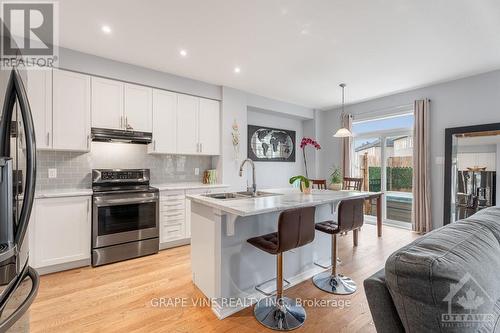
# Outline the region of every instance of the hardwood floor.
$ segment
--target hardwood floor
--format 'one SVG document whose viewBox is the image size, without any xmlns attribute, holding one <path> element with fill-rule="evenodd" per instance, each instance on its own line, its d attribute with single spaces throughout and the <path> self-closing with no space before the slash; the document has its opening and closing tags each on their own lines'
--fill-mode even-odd
<svg viewBox="0 0 500 333">
<path fill-rule="evenodd" d="M 208 306 L 194 306 L 192 301 L 203 299 L 203 295 L 191 282 L 189 245 L 164 251 L 156 255 L 96 268 L 89 267 L 42 276 L 39 294 L 31 308 L 30 319 L 31 332 L 173 332 L 177 333 L 192 332 L 272 332 L 255 321 L 251 307 L 223 320 L 218 320 Z M 358 292 L 349 296 L 338 296 L 325 293 L 318 289 L 308 280 L 285 291 L 286 296 L 310 301 L 321 300 L 351 302 L 344 308 L 306 306 L 307 318 L 305 325 L 295 332 L 375 332 L 362 284 L 363 280 L 384 266 L 386 258 L 394 251 L 419 237 L 412 232 L 384 226 L 383 238 L 376 238 L 376 226 L 365 225 L 359 235 L 359 247 L 352 248 L 352 233 L 339 239 L 339 253 L 343 263 L 339 271 L 353 278 L 358 283 Z M 187 299 L 187 306 L 170 306 L 154 307 L 151 301 L 169 297 Z"/>
</svg>

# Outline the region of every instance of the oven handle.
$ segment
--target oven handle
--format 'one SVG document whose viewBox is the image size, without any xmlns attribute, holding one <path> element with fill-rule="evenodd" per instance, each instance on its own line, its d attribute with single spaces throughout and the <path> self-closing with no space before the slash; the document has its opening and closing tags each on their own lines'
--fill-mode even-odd
<svg viewBox="0 0 500 333">
<path fill-rule="evenodd" d="M 115 205 L 136 204 L 136 203 L 140 204 L 145 203 L 157 203 L 159 202 L 158 198 L 148 199 L 140 198 L 142 199 L 136 199 L 124 198 L 122 199 L 105 199 L 98 203 L 96 203 L 94 198 L 94 205 L 98 207 Z"/>
</svg>

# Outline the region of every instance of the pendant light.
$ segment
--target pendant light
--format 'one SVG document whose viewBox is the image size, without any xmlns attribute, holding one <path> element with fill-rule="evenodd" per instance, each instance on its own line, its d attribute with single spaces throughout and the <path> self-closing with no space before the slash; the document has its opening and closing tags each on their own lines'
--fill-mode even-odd
<svg viewBox="0 0 500 333">
<path fill-rule="evenodd" d="M 334 135 L 332 136 L 340 138 L 351 137 L 353 136 L 351 132 L 348 128 L 343 127 L 339 129 L 338 129 Z M 345 89 L 346 85 L 345 83 L 342 83 L 339 85 L 342 89 L 342 109 L 341 118 L 343 121 L 345 113 L 344 109 L 345 103 Z"/>
</svg>

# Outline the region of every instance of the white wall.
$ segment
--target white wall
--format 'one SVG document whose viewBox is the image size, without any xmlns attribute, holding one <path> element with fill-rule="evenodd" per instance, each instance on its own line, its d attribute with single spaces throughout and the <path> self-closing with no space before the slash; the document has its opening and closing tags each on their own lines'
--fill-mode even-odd
<svg viewBox="0 0 500 333">
<path fill-rule="evenodd" d="M 346 112 L 352 113 L 355 117 L 367 112 L 372 112 L 378 110 L 390 109 L 398 106 L 412 104 L 415 99 L 431 98 L 430 138 L 431 142 L 430 149 L 431 162 L 432 214 L 434 228 L 443 225 L 444 166 L 439 162 L 444 156 L 444 138 L 445 128 L 472 125 L 500 122 L 500 70 L 487 73 L 423 88 L 380 98 L 365 102 L 346 106 Z M 320 158 L 320 174 L 324 176 L 328 173 L 328 168 L 332 163 L 340 164 L 340 147 L 339 140 L 331 137 L 333 131 L 339 127 L 339 109 L 322 113 L 318 121 L 323 130 L 322 141 L 325 148 Z M 357 89 L 352 85 L 349 89 Z"/>
<path fill-rule="evenodd" d="M 305 174 L 304 167 L 304 163 L 301 149 L 296 147 L 296 162 L 255 162 L 257 184 L 258 188 L 281 188 L 290 186 L 288 181 L 292 176 Z M 248 108 L 248 113 L 247 120 L 249 125 L 253 125 L 271 127 L 296 131 L 296 143 L 299 144 L 303 136 L 303 120 L 292 117 L 288 117 L 276 114 L 259 111 L 252 108 Z M 248 176 L 248 182 L 251 186 L 251 172 L 247 172 Z"/>
</svg>

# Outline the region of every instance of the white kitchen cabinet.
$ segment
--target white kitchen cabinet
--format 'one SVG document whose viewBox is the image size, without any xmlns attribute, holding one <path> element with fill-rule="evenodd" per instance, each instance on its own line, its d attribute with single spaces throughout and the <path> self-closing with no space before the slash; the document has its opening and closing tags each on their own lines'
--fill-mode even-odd
<svg viewBox="0 0 500 333">
<path fill-rule="evenodd" d="M 30 254 L 32 263 L 35 268 L 41 268 L 56 265 L 62 265 L 81 260 L 90 260 L 91 228 L 91 199 L 88 195 L 78 197 L 48 198 L 35 199 L 34 212 L 34 218 L 30 227 Z"/>
<path fill-rule="evenodd" d="M 186 198 L 185 207 L 185 232 L 186 238 L 190 238 L 191 236 L 191 200 L 187 199 Z M 226 187 L 223 187 L 219 188 L 197 189 L 190 189 L 185 191 L 185 195 L 195 195 L 204 194 L 217 193 L 226 192 Z"/>
<path fill-rule="evenodd" d="M 33 119 L 35 130 L 37 149 L 48 149 L 52 148 L 52 75 L 52 68 L 40 68 L 38 69 L 31 69 L 27 71 L 27 92 Z"/>
<path fill-rule="evenodd" d="M 177 116 L 177 153 L 182 154 L 197 154 L 199 151 L 198 130 L 199 98 L 187 95 L 180 94 L 178 95 Z"/>
<path fill-rule="evenodd" d="M 198 128 L 199 134 L 199 153 L 206 155 L 220 155 L 220 105 L 218 101 L 208 99 L 200 98 L 198 122 L 199 124 Z"/>
<path fill-rule="evenodd" d="M 91 88 L 90 76 L 68 71 L 53 69 L 53 113 L 52 118 L 53 122 L 52 149 L 57 150 L 90 151 L 90 132 L 91 112 L 90 108 Z"/>
<path fill-rule="evenodd" d="M 125 124 L 123 111 L 124 95 L 124 82 L 96 77 L 92 77 L 92 127 L 111 129 L 125 129 Z"/>
<path fill-rule="evenodd" d="M 152 88 L 131 84 L 124 84 L 124 112 L 126 129 L 144 132 L 152 132 L 152 96 L 153 92 Z"/>
<path fill-rule="evenodd" d="M 162 191 L 160 194 L 160 243 L 165 243 L 182 240 L 186 238 L 185 229 L 185 194 L 184 190 L 180 190 L 176 191 Z"/>
<path fill-rule="evenodd" d="M 153 142 L 149 145 L 148 150 L 151 153 L 173 154 L 177 153 L 177 94 L 163 90 L 153 89 Z"/>
</svg>

